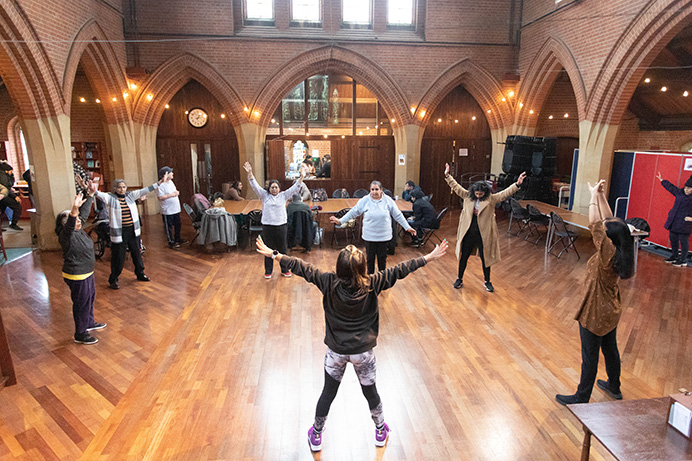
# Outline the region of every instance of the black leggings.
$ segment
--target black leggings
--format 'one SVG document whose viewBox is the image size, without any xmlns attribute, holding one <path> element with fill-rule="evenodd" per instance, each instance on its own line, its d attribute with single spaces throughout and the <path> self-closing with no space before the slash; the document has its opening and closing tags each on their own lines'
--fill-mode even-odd
<svg viewBox="0 0 692 461">
<path fill-rule="evenodd" d="M 315 416 L 319 418 L 326 418 L 329 412 L 331 404 L 336 396 L 340 384 L 341 383 L 333 378 L 325 371 L 325 381 L 323 389 L 317 404 Z M 376 388 L 375 384 L 367 386 L 361 385 L 362 392 L 368 402 L 370 411 L 374 409 L 382 402 Z"/>
<path fill-rule="evenodd" d="M 686 234 L 669 231 L 669 236 L 671 245 L 672 253 L 671 258 L 674 258 L 678 261 L 686 261 L 688 256 L 689 248 L 689 242 L 690 234 Z"/>
<path fill-rule="evenodd" d="M 387 252 L 389 241 L 380 242 L 366 241 L 365 240 L 367 265 L 367 270 L 368 274 L 375 274 L 375 260 L 377 260 L 378 270 L 381 271 L 386 268 Z"/>
<path fill-rule="evenodd" d="M 484 258 L 483 243 L 479 228 L 478 228 L 476 215 L 474 215 L 471 225 L 463 238 L 461 248 L 461 254 L 459 262 L 458 278 L 462 280 L 467 264 L 469 258 L 475 249 L 478 249 L 478 253 L 480 257 L 483 268 L 484 278 L 486 282 L 490 282 L 490 267 L 486 267 Z"/>
<path fill-rule="evenodd" d="M 285 255 L 287 252 L 287 224 L 277 226 L 271 225 L 263 225 L 262 238 L 264 242 L 268 247 L 278 251 Z M 264 261 L 265 263 L 265 274 L 272 274 L 273 270 L 273 264 L 274 260 L 270 257 L 265 257 Z M 286 273 L 288 270 L 284 262 L 280 262 L 280 268 L 282 273 Z"/>
<path fill-rule="evenodd" d="M 605 361 L 605 367 L 608 378 L 609 388 L 613 391 L 620 391 L 620 385 L 621 361 L 617 344 L 617 335 L 616 328 L 610 332 L 603 336 L 596 335 L 579 324 L 582 357 L 581 376 L 576 395 L 580 402 L 588 402 L 590 398 L 597 375 L 599 358 L 599 351 L 602 351 Z"/>
</svg>

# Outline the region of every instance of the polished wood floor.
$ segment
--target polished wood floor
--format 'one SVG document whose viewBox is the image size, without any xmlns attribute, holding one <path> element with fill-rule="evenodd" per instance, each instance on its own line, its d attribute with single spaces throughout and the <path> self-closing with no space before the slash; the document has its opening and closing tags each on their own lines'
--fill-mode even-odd
<svg viewBox="0 0 692 461">
<path fill-rule="evenodd" d="M 160 219 L 156 216 L 145 219 L 146 267 L 151 283 L 138 283 L 127 265 L 118 291 L 107 290 L 108 254 L 97 265 L 96 318 L 109 326 L 95 334 L 101 341 L 92 347 L 73 344 L 70 294 L 60 275 L 61 254 L 39 251 L 0 267 L 1 307 L 19 383 L 0 390 L 0 459 L 155 459 L 312 459 L 306 440 L 323 379 L 324 323 L 319 291 L 298 277 L 263 279 L 262 257 L 244 247 L 225 253 L 207 253 L 194 246 L 172 251 L 164 246 Z M 479 259 L 471 258 L 462 291 L 452 289 L 457 263 L 453 254 L 416 272 L 381 296 L 380 336 L 377 348 L 378 386 L 392 433 L 386 448 L 374 448 L 374 428 L 352 369 L 348 370 L 331 410 L 319 459 L 403 459 L 528 460 L 579 459 L 583 432 L 568 410 L 554 402 L 554 394 L 574 392 L 581 368 L 578 329 L 573 316 L 581 295 L 586 261 L 594 249 L 586 237 L 579 240 L 580 261 L 573 254 L 544 260 L 543 247 L 501 233 L 503 261 L 492 269 L 495 294 L 484 291 Z M 664 265 L 661 257 L 641 251 L 637 276 L 621 283 L 625 311 L 617 333 L 623 362 L 623 392 L 626 399 L 664 396 L 682 387 L 692 388 L 692 317 L 689 310 L 692 285 L 689 269 Z M 334 266 L 336 251 L 327 247 L 299 256 L 327 270 Z M 392 264 L 421 254 L 421 250 L 400 246 L 389 260 Z M 454 243 L 458 213 L 451 213 L 441 231 Z M 612 459 L 594 440 L 591 459 Z M 604 401 L 609 398 L 596 388 L 591 401 Z M 508 222 L 498 215 L 501 232 Z"/>
</svg>

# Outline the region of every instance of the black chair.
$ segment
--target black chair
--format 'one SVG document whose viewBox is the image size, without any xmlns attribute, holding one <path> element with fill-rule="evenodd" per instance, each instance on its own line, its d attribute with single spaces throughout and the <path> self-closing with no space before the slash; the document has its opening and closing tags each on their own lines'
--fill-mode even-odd
<svg viewBox="0 0 692 461">
<path fill-rule="evenodd" d="M 532 204 L 527 204 L 527 210 L 529 214 L 529 220 L 528 225 L 530 232 L 525 238 L 526 241 L 531 236 L 537 236 L 537 239 L 533 242 L 536 246 L 542 238 L 547 235 L 550 222 L 550 218 L 542 213 Z M 541 232 L 541 226 L 542 226 L 545 232 Z"/>
<path fill-rule="evenodd" d="M 190 240 L 190 245 L 192 245 L 200 234 L 201 226 L 201 215 L 197 215 L 190 205 L 187 203 L 183 203 L 183 207 L 190 218 L 192 222 L 193 227 L 196 233 L 193 239 Z"/>
<path fill-rule="evenodd" d="M 515 235 L 519 236 L 522 232 L 528 228 L 528 224 L 530 220 L 530 216 L 528 210 L 522 207 L 520 203 L 514 198 L 510 198 L 511 212 L 509 226 L 507 232 L 511 234 L 512 225 L 515 224 L 519 229 Z"/>
<path fill-rule="evenodd" d="M 431 195 L 425 196 L 422 198 L 427 201 L 431 201 L 432 198 L 434 194 L 433 193 L 429 194 Z"/>
<path fill-rule="evenodd" d="M 337 235 L 339 231 L 343 231 L 345 235 L 347 244 L 349 241 L 349 233 L 351 241 L 353 241 L 354 235 L 355 223 L 355 219 L 354 219 L 339 225 L 334 222 L 332 237 L 331 246 L 334 247 L 334 243 L 338 244 L 338 237 Z M 344 208 L 333 215 L 339 219 L 346 215 L 351 208 Z"/>
<path fill-rule="evenodd" d="M 353 197 L 359 199 L 364 197 L 369 194 L 369 191 L 365 189 L 359 188 L 361 189 L 358 189 L 354 192 Z"/>
<path fill-rule="evenodd" d="M 574 244 L 578 237 L 577 233 L 568 229 L 566 224 L 562 218 L 555 212 L 551 212 L 550 217 L 553 229 L 553 236 L 560 237 L 549 246 L 548 252 L 553 255 L 552 250 L 558 243 L 562 243 L 563 249 L 555 256 L 559 259 L 563 252 L 567 252 L 570 246 L 575 252 L 579 260 L 580 256 Z"/>
<path fill-rule="evenodd" d="M 340 188 L 333 191 L 332 198 L 350 198 L 348 191 L 344 188 Z"/>
<path fill-rule="evenodd" d="M 260 236 L 263 229 L 261 222 L 262 215 L 262 211 L 258 209 L 250 211 L 247 215 L 246 223 L 248 231 L 249 248 L 252 252 L 254 242 L 253 237 L 253 232 Z"/>
<path fill-rule="evenodd" d="M 383 192 L 384 194 L 393 199 L 394 197 L 392 192 L 388 189 L 384 189 Z"/>
<path fill-rule="evenodd" d="M 443 219 L 447 214 L 448 208 L 444 208 L 436 217 L 436 227 L 426 228 L 422 228 L 423 235 L 419 241 L 420 243 L 416 247 L 420 248 L 426 245 L 426 244 L 433 236 L 437 239 L 438 243 L 442 243 L 442 239 L 436 235 L 436 230 L 439 230 L 441 223 Z"/>
<path fill-rule="evenodd" d="M 213 194 L 211 202 L 213 204 L 218 198 L 222 198 L 222 200 L 224 196 L 223 192 L 217 192 Z"/>
</svg>

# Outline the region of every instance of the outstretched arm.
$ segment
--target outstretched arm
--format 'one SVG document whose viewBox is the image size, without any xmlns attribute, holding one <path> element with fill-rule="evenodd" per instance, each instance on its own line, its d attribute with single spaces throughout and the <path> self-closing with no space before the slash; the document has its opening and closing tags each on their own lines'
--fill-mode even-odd
<svg viewBox="0 0 692 461">
<path fill-rule="evenodd" d="M 605 193 L 603 192 L 605 180 L 602 179 L 592 187 L 590 183 L 587 183 L 591 197 L 589 205 L 589 223 L 592 224 L 602 221 L 606 216 L 604 215 L 606 211 L 602 209 L 602 204 L 599 196 Z M 610 209 L 606 201 L 607 212 L 612 216 Z"/>
<path fill-rule="evenodd" d="M 289 257 L 280 253 L 274 254 L 274 250 L 268 247 L 264 242 L 260 235 L 256 240 L 257 251 L 265 257 L 272 257 L 280 262 L 283 260 L 288 263 L 288 267 L 294 274 L 303 278 L 308 282 L 314 284 L 323 292 L 329 287 L 328 274 L 323 273 L 312 265 L 298 258 L 293 257 Z"/>
<path fill-rule="evenodd" d="M 467 198 L 469 196 L 469 192 L 456 182 L 453 177 L 449 174 L 450 168 L 448 163 L 445 164 L 444 176 L 447 183 L 449 185 L 453 192 L 463 198 Z"/>
<path fill-rule="evenodd" d="M 373 290 L 378 294 L 382 291 L 392 287 L 397 280 L 405 278 L 408 274 L 416 270 L 427 263 L 438 259 L 444 255 L 448 247 L 448 243 L 446 239 L 438 245 L 427 255 L 421 258 L 417 258 L 398 264 L 398 265 L 375 274 L 371 277 Z"/>
</svg>

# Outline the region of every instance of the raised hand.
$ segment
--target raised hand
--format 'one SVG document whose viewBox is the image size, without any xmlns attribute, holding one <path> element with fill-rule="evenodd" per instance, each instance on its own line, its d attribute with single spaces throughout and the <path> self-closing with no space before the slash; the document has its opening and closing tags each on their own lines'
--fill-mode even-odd
<svg viewBox="0 0 692 461">
<path fill-rule="evenodd" d="M 87 188 L 87 186 L 83 178 L 79 175 L 75 174 L 74 176 L 75 180 L 80 188 L 86 190 Z"/>
<path fill-rule="evenodd" d="M 448 248 L 448 243 L 445 238 L 441 243 L 435 246 L 435 247 L 429 254 L 425 256 L 426 261 L 429 262 L 438 259 L 443 256 L 446 252 Z"/>
<path fill-rule="evenodd" d="M 256 240 L 257 251 L 261 254 L 266 257 L 271 257 L 273 253 L 273 250 L 266 245 L 263 241 L 261 236 L 258 236 Z"/>
<path fill-rule="evenodd" d="M 522 172 L 519 176 L 517 180 L 517 185 L 521 185 L 526 177 L 526 172 Z"/>
<path fill-rule="evenodd" d="M 252 173 L 252 167 L 250 163 L 249 162 L 245 162 L 243 165 L 243 167 L 248 174 L 249 175 L 253 174 Z"/>
<path fill-rule="evenodd" d="M 444 173 L 445 177 L 448 173 L 449 175 L 450 167 L 448 163 L 447 163 L 445 163 L 445 168 Z"/>
<path fill-rule="evenodd" d="M 588 187 L 590 192 L 592 196 L 595 196 L 604 191 L 604 187 L 605 181 L 606 180 L 602 179 L 600 181 L 593 186 L 589 183 L 587 182 Z"/>
<path fill-rule="evenodd" d="M 73 209 L 77 209 L 77 210 L 84 204 L 86 200 L 83 197 L 82 191 L 75 196 L 73 204 Z"/>
</svg>

